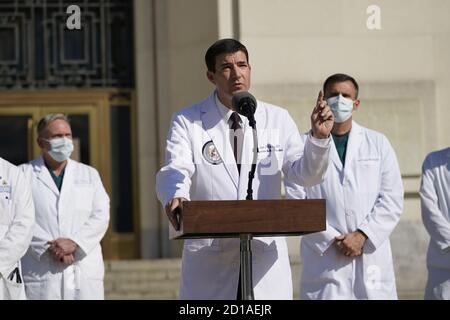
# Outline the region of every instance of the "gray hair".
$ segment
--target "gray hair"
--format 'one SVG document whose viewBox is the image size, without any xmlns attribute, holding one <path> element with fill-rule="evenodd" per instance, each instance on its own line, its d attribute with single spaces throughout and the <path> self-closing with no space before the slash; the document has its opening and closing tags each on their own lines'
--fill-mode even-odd
<svg viewBox="0 0 450 320">
<path fill-rule="evenodd" d="M 56 120 L 62 120 L 66 122 L 70 125 L 70 122 L 66 114 L 60 113 L 53 113 L 47 115 L 40 120 L 37 126 L 37 129 L 38 137 L 42 137 L 43 133 L 50 123 Z"/>
</svg>

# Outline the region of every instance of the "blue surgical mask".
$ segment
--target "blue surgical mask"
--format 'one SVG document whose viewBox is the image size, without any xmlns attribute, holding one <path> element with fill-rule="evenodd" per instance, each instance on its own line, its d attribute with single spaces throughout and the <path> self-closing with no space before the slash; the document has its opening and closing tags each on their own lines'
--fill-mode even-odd
<svg viewBox="0 0 450 320">
<path fill-rule="evenodd" d="M 333 120 L 337 123 L 341 123 L 344 122 L 350 118 L 352 114 L 354 101 L 350 99 L 342 96 L 342 93 L 337 96 L 331 97 L 327 99 L 327 103 L 330 107 L 335 119 Z"/>
<path fill-rule="evenodd" d="M 62 137 L 64 138 L 56 138 L 49 140 L 45 140 L 50 143 L 51 148 L 48 152 L 51 157 L 56 161 L 58 162 L 62 162 L 68 159 L 73 151 L 74 148 L 72 140 L 66 137 Z"/>
</svg>

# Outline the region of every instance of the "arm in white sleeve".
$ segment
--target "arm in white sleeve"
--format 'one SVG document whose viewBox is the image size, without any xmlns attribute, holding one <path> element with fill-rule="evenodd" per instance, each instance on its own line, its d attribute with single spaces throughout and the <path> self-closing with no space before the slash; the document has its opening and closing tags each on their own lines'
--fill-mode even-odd
<svg viewBox="0 0 450 320">
<path fill-rule="evenodd" d="M 195 169 L 190 141 L 188 137 L 188 131 L 183 117 L 179 115 L 174 115 L 166 142 L 165 164 L 156 175 L 156 188 L 158 198 L 164 207 L 171 199 L 180 197 L 190 200 L 190 196 L 191 178 Z"/>
<path fill-rule="evenodd" d="M 92 176 L 94 187 L 94 195 L 91 213 L 88 219 L 80 229 L 75 232 L 72 236 L 68 237 L 76 243 L 79 247 L 85 255 L 89 254 L 101 241 L 107 230 L 110 217 L 110 204 L 109 197 L 105 190 L 100 177 L 96 170 L 92 170 L 93 178 Z"/>
<path fill-rule="evenodd" d="M 403 208 L 403 198 L 404 192 L 401 175 L 399 167 L 394 150 L 387 139 L 383 137 L 382 155 L 381 164 L 381 182 L 378 197 L 372 210 L 357 228 L 363 232 L 368 236 L 367 242 L 373 249 L 377 249 L 383 242 L 387 240 L 399 221 Z M 369 180 L 367 183 L 371 183 Z"/>
<path fill-rule="evenodd" d="M 48 241 L 54 240 L 52 236 L 47 232 L 36 222 L 33 227 L 32 233 L 32 237 L 30 245 L 30 253 L 35 259 L 39 261 L 44 253 L 46 252 L 49 246 Z M 28 164 L 24 164 L 19 166 L 19 168 L 24 175 L 26 180 L 27 185 L 32 186 L 32 172 L 31 168 Z M 34 197 L 32 190 L 31 192 L 32 196 Z"/>
<path fill-rule="evenodd" d="M 317 232 L 303 236 L 301 241 L 307 241 L 314 249 L 319 255 L 323 255 L 335 241 L 335 238 L 343 234 L 339 232 L 339 231 L 331 226 L 327 220 L 326 225 L 326 230 L 321 232 Z"/>
<path fill-rule="evenodd" d="M 0 239 L 0 272 L 4 277 L 9 276 L 5 274 L 14 264 L 18 262 L 28 249 L 33 233 L 33 228 L 35 220 L 35 214 L 33 201 L 30 187 L 21 171 L 16 170 L 15 182 L 12 186 L 11 204 L 13 212 L 12 213 L 12 221 L 10 222 L 8 230 L 2 239 Z"/>
<path fill-rule="evenodd" d="M 306 187 L 313 186 L 322 182 L 328 167 L 329 159 L 329 155 L 331 144 L 331 137 L 327 139 L 319 139 L 312 137 L 311 132 L 307 135 L 306 139 L 302 140 L 296 125 L 288 113 L 286 113 L 286 117 L 283 126 L 285 133 L 288 137 L 285 148 L 285 154 L 283 166 L 283 170 L 284 176 L 289 178 L 292 182 Z"/>
<path fill-rule="evenodd" d="M 422 169 L 422 178 L 420 190 L 422 220 L 426 229 L 430 236 L 432 242 L 436 244 L 438 248 L 444 252 L 448 252 L 450 249 L 450 223 L 444 218 L 443 214 L 439 208 L 438 202 L 439 200 L 437 194 L 435 185 L 437 182 L 435 177 L 431 169 L 432 168 L 431 159 L 428 157 L 424 162 Z"/>
</svg>

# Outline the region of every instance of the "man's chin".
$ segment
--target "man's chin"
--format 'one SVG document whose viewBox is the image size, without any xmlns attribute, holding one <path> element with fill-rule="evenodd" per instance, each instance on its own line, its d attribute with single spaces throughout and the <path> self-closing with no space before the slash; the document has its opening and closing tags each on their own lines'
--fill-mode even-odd
<svg viewBox="0 0 450 320">
<path fill-rule="evenodd" d="M 236 93 L 248 91 L 245 87 L 239 87 L 232 91 L 232 95 L 236 94 Z"/>
</svg>

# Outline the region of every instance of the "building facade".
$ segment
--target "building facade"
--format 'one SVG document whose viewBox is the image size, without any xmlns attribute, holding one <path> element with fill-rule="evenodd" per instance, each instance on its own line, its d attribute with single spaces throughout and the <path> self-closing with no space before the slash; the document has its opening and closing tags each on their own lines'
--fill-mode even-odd
<svg viewBox="0 0 450 320">
<path fill-rule="evenodd" d="M 107 259 L 154 259 L 180 256 L 182 242 L 168 240 L 167 220 L 155 194 L 155 174 L 163 163 L 165 140 L 172 113 L 205 97 L 213 88 L 207 80 L 203 53 L 218 38 L 235 37 L 248 46 L 252 68 L 252 93 L 258 98 L 287 108 L 302 132 L 309 128 L 309 116 L 322 83 L 329 75 L 339 72 L 351 74 L 360 82 L 361 107 L 353 116 L 359 123 L 385 133 L 393 145 L 400 163 L 405 190 L 405 210 L 399 226 L 393 234 L 394 253 L 404 275 L 418 273 L 403 266 L 421 263 L 420 273 L 425 271 L 424 252 L 413 252 L 416 247 L 425 248 L 426 237 L 420 219 L 419 189 L 421 163 L 428 152 L 450 145 L 450 136 L 446 118 L 450 96 L 450 2 L 446 0 L 379 0 L 375 1 L 357 0 L 99 0 L 92 1 L 52 0 L 32 1 L 18 0 L 1 0 L 0 5 L 0 146 L 1 156 L 17 164 L 38 156 L 35 128 L 36 121 L 47 112 L 65 112 L 71 116 L 77 150 L 73 156 L 99 169 L 112 201 L 112 223 L 102 244 Z M 67 23 L 74 11 L 66 11 L 71 4 L 80 7 L 81 29 L 69 29 Z M 289 238 L 292 257 L 298 257 L 298 238 Z"/>
</svg>

